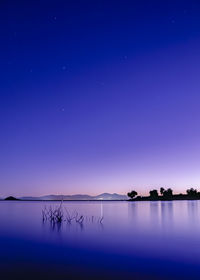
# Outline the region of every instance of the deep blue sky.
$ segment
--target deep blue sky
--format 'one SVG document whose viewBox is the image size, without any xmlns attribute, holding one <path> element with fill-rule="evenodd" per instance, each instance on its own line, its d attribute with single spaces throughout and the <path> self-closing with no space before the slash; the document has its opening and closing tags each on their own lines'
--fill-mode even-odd
<svg viewBox="0 0 200 280">
<path fill-rule="evenodd" d="M 11 195 L 39 195 L 49 193 L 84 193 L 95 194 L 107 191 L 125 193 L 133 188 L 143 194 L 153 187 L 170 186 L 177 192 L 184 191 L 188 186 L 200 187 L 200 78 L 200 1 L 60 1 L 2 1 L 0 5 L 0 59 L 1 63 L 0 74 L 0 196 Z"/>
</svg>

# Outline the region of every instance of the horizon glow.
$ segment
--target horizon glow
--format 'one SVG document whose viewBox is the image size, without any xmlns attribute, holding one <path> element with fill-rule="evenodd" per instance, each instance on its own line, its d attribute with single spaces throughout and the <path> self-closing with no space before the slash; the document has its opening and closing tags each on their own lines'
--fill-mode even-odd
<svg viewBox="0 0 200 280">
<path fill-rule="evenodd" d="M 1 8 L 2 42 L 1 47 L 0 120 L 0 196 L 37 196 L 49 194 L 86 194 L 95 195 L 106 192 L 124 194 L 134 188 L 141 195 L 146 195 L 151 188 L 171 187 L 175 193 L 184 192 L 189 187 L 200 188 L 200 132 L 199 128 L 200 116 L 200 90 L 199 73 L 200 57 L 199 53 L 200 43 L 200 4 L 192 1 L 170 1 L 165 3 L 158 1 L 139 1 L 125 5 L 123 1 L 102 1 L 98 4 L 91 1 L 79 1 L 75 3 L 68 1 L 43 1 L 39 8 L 33 0 L 26 3 L 4 3 Z"/>
</svg>

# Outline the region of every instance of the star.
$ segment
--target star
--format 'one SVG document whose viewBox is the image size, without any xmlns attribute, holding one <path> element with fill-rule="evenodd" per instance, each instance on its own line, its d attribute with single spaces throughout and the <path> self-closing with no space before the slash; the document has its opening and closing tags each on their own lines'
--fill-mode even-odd
<svg viewBox="0 0 200 280">
<path fill-rule="evenodd" d="M 65 112 L 65 110 L 64 106 L 59 106 L 58 109 L 59 112 Z"/>
</svg>

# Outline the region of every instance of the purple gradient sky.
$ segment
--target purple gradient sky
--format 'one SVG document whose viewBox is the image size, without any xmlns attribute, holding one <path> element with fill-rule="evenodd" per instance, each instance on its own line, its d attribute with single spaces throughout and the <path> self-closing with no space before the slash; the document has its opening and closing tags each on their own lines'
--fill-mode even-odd
<svg viewBox="0 0 200 280">
<path fill-rule="evenodd" d="M 167 3 L 140 1 L 99 2 L 86 1 L 84 6 L 81 1 L 59 1 L 45 2 L 38 8 L 34 1 L 27 3 L 22 1 L 19 5 L 11 1 L 1 7 L 2 42 L 1 49 L 0 120 L 0 196 L 15 195 L 71 194 L 78 193 L 98 194 L 104 192 L 112 192 L 125 193 L 133 188 L 143 195 L 151 188 L 171 187 L 177 192 L 184 192 L 187 187 L 200 187 L 200 175 L 199 171 L 200 161 L 200 82 L 199 78 L 200 52 L 200 4 L 196 1 L 167 1 Z"/>
</svg>

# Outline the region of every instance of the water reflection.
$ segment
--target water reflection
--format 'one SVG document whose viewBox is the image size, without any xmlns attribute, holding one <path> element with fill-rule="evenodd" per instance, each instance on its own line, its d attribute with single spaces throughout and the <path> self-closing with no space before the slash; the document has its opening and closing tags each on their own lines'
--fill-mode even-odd
<svg viewBox="0 0 200 280">
<path fill-rule="evenodd" d="M 130 222 L 134 222 L 136 225 L 138 218 L 138 203 L 136 202 L 130 202 L 128 205 L 128 217 L 130 221 Z"/>
<path fill-rule="evenodd" d="M 74 228 L 76 232 L 78 231 L 82 232 L 85 228 L 86 225 L 89 230 L 93 224 L 93 226 L 98 225 L 98 228 L 103 229 L 104 229 L 103 223 L 104 217 L 103 203 L 99 204 L 100 216 L 86 216 L 85 214 L 81 214 L 76 210 L 71 211 L 69 210 L 61 204 L 57 206 L 52 207 L 51 204 L 49 207 L 45 206 L 42 210 L 42 225 L 45 227 L 49 227 L 52 232 L 59 232 L 63 230 L 71 231 L 72 228 Z"/>
<path fill-rule="evenodd" d="M 158 229 L 159 225 L 159 215 L 160 203 L 158 202 L 152 202 L 154 201 L 150 202 L 150 222 L 153 227 L 157 227 Z"/>
<path fill-rule="evenodd" d="M 162 229 L 165 231 L 170 231 L 172 229 L 173 225 L 173 202 L 171 201 L 164 201 L 166 202 L 161 202 L 161 221 Z"/>
<path fill-rule="evenodd" d="M 189 224 L 194 226 L 195 227 L 199 221 L 198 210 L 199 210 L 198 207 L 199 203 L 198 205 L 198 201 L 196 201 L 190 200 L 192 201 L 187 201 L 188 215 L 188 220 Z"/>
<path fill-rule="evenodd" d="M 46 204 L 46 209 L 57 209 L 58 203 L 49 202 L 44 204 L 43 202 L 31 203 L 16 202 L 14 203 L 0 203 L 0 242 L 4 249 L 1 253 L 3 257 L 6 254 L 11 243 L 16 239 L 34 241 L 38 245 L 37 250 L 37 254 L 32 255 L 31 251 L 24 253 L 25 258 L 29 253 L 33 259 L 40 254 L 40 248 L 41 244 L 48 243 L 47 252 L 50 245 L 57 245 L 63 248 L 64 254 L 71 248 L 80 248 L 80 253 L 84 257 L 88 255 L 88 250 L 95 252 L 94 257 L 91 257 L 88 268 L 93 261 L 92 267 L 96 266 L 99 270 L 99 252 L 102 252 L 102 264 L 104 267 L 109 265 L 109 261 L 114 262 L 116 271 L 124 265 L 126 271 L 130 271 L 130 267 L 136 268 L 146 266 L 145 268 L 154 267 L 156 274 L 158 271 L 157 263 L 162 261 L 162 266 L 175 260 L 179 262 L 190 263 L 197 263 L 200 267 L 200 252 L 198 245 L 200 242 L 200 201 L 176 201 L 150 202 L 146 202 L 69 202 L 63 203 L 64 215 L 61 223 L 56 220 L 42 219 L 42 211 Z M 12 248 L 12 253 L 7 256 L 7 261 L 17 256 L 22 245 L 17 241 L 15 245 L 16 250 Z M 58 254 L 54 256 L 58 263 L 65 260 L 61 259 Z M 49 255 L 43 251 L 45 260 Z M 5 246 L 2 240 L 6 236 Z M 8 220 L 8 214 L 13 213 Z M 171 272 L 171 263 L 168 267 Z M 138 260 L 143 257 L 143 261 Z M 107 257 L 107 261 L 103 261 Z M 126 262 L 124 260 L 127 255 Z M 103 218 L 102 222 L 99 221 Z"/>
<path fill-rule="evenodd" d="M 44 228 L 48 228 L 50 231 L 59 233 L 61 231 L 62 227 L 63 227 L 61 223 L 58 223 L 50 221 L 46 221 L 42 220 L 42 225 Z"/>
</svg>

